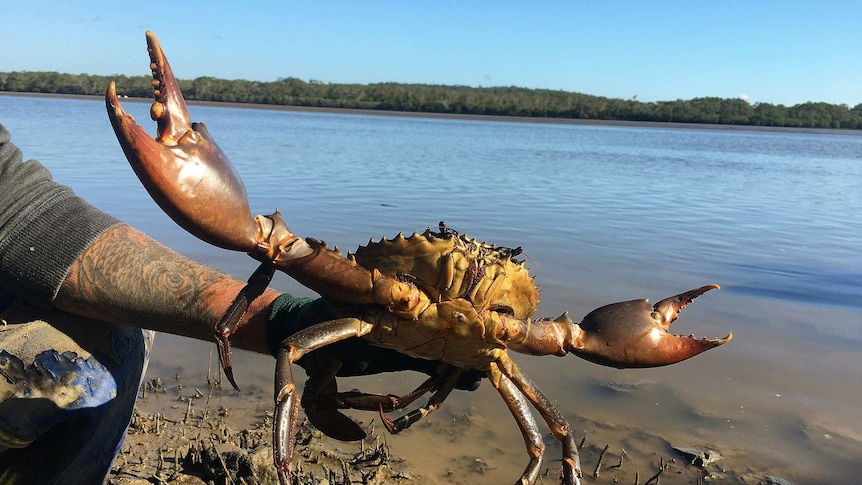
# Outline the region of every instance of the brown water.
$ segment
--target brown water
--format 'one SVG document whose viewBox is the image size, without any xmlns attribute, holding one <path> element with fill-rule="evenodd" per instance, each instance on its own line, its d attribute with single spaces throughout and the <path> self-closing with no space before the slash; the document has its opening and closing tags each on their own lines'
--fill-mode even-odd
<svg viewBox="0 0 862 485">
<path fill-rule="evenodd" d="M 715 337 L 734 332 L 733 342 L 686 362 L 661 369 L 620 371 L 601 367 L 575 358 L 514 356 L 516 360 L 572 422 L 578 440 L 587 435 L 583 469 L 591 473 L 603 445 L 610 444 L 609 454 L 629 453 L 619 481 L 630 484 L 636 466 L 642 483 L 662 457 L 670 457 L 669 446 L 714 448 L 727 458 L 718 464 L 756 478 L 771 474 L 798 483 L 849 483 L 862 473 L 862 213 L 862 136 L 847 135 L 575 126 L 433 120 L 193 107 L 193 117 L 204 119 L 247 182 L 254 210 L 265 213 L 279 206 L 294 231 L 349 249 L 371 237 L 421 230 L 442 220 L 462 232 L 506 246 L 523 246 L 543 294 L 538 316 L 555 316 L 568 309 L 575 320 L 601 304 L 643 297 L 657 300 L 710 282 L 723 285 L 688 307 L 674 328 L 680 333 Z M 183 253 L 245 278 L 254 267 L 246 256 L 208 248 L 172 225 L 153 205 L 124 162 L 98 102 L 0 97 L 0 119 L 28 156 L 42 160 L 62 183 L 67 183 L 98 206 L 126 220 Z M 518 475 L 528 461 L 518 429 L 493 388 L 486 383 L 476 393 L 457 392 L 425 422 L 389 440 L 394 450 L 441 483 L 506 483 Z M 210 346 L 162 334 L 158 337 L 149 375 L 205 382 Z M 235 367 L 244 395 L 223 397 L 231 408 L 265 409 L 271 399 L 273 359 L 241 353 Z M 418 383 L 416 375 L 403 374 L 343 381 L 341 388 L 359 387 L 368 392 L 403 393 Z M 283 276 L 274 285 L 290 292 L 310 294 Z M 546 463 L 554 473 L 560 453 L 550 443 Z M 132 104 L 128 108 L 144 121 L 147 106 Z M 597 482 L 611 482 L 615 473 L 607 470 Z"/>
</svg>

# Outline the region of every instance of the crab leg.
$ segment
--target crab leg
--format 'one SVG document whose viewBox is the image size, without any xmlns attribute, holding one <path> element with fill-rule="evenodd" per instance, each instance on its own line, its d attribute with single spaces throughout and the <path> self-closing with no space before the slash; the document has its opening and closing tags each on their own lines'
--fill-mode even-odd
<svg viewBox="0 0 862 485">
<path fill-rule="evenodd" d="M 539 412 L 551 430 L 557 440 L 561 443 L 563 451 L 561 481 L 562 485 L 576 485 L 580 483 L 581 472 L 579 457 L 573 434 L 567 421 L 550 400 L 518 367 L 505 353 L 495 362 L 503 376 L 508 377 L 524 396 Z"/>
<path fill-rule="evenodd" d="M 344 441 L 354 441 L 362 439 L 366 436 L 365 432 L 351 419 L 338 411 L 340 409 L 350 409 L 370 411 L 389 412 L 404 408 L 425 394 L 440 386 L 447 377 L 444 373 L 428 379 L 411 392 L 402 396 L 370 394 L 357 391 L 338 392 L 337 387 L 336 374 L 339 368 L 330 368 L 325 373 L 308 378 L 301 401 L 301 405 L 312 424 L 326 435 Z M 383 416 L 384 425 L 388 419 Z"/>
<path fill-rule="evenodd" d="M 408 428 L 429 414 L 438 409 L 454 388 L 461 373 L 460 369 L 452 368 L 448 373 L 444 374 L 445 378 L 437 391 L 432 396 L 426 405 L 407 414 L 400 417 L 393 421 L 386 417 L 382 405 L 379 409 L 382 423 L 391 434 L 396 434 Z"/>
<path fill-rule="evenodd" d="M 440 376 L 430 377 L 412 391 L 406 394 L 400 396 L 391 394 L 385 395 L 373 394 L 356 391 L 340 392 L 333 395 L 339 406 L 344 409 L 350 409 L 370 411 L 376 411 L 381 410 L 386 412 L 390 412 L 402 409 L 411 404 L 424 395 L 441 386 L 446 381 L 447 375 L 438 375 Z"/>
<path fill-rule="evenodd" d="M 528 453 L 530 457 L 530 461 L 522 474 L 520 483 L 533 484 L 537 480 L 545 447 L 542 437 L 537 424 L 530 410 L 528 401 L 509 378 L 503 375 L 496 363 L 491 363 L 489 374 L 490 381 L 500 394 L 516 421 L 524 438 Z"/>
<path fill-rule="evenodd" d="M 232 369 L 230 345 L 229 337 L 242 316 L 248 309 L 252 301 L 262 294 L 267 287 L 273 276 L 275 267 L 268 263 L 262 263 L 249 278 L 246 286 L 240 291 L 215 327 L 215 334 L 219 355 L 219 359 L 226 377 L 236 391 L 240 391 L 233 374 Z"/>
<path fill-rule="evenodd" d="M 355 318 L 343 318 L 325 322 L 309 327 L 290 336 L 282 344 L 277 356 L 277 368 L 275 376 L 275 414 L 273 418 L 273 453 L 280 483 L 284 485 L 290 483 L 289 477 L 291 469 L 291 464 L 295 451 L 296 418 L 299 407 L 298 394 L 292 372 L 291 365 L 309 352 L 344 339 L 366 335 L 373 329 L 373 325 Z"/>
<path fill-rule="evenodd" d="M 342 361 L 334 355 L 328 353 L 323 359 L 316 359 L 321 361 L 312 367 L 306 366 L 308 377 L 302 395 L 300 404 L 309 420 L 314 426 L 329 437 L 343 441 L 356 441 L 364 439 L 367 435 L 360 425 L 338 410 L 347 408 L 339 398 L 336 375 L 343 365 Z"/>
</svg>

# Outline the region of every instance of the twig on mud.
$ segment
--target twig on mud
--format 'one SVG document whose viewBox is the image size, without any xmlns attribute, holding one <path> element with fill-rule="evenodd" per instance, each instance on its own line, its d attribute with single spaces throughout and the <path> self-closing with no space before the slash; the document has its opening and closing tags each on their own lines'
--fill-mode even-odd
<svg viewBox="0 0 862 485">
<path fill-rule="evenodd" d="M 625 449 L 621 447 L 621 453 L 619 461 L 619 463 L 617 466 L 618 469 L 621 469 L 622 465 L 623 465 L 624 457 L 627 456 L 627 453 Z"/>
<path fill-rule="evenodd" d="M 610 446 L 611 445 L 607 444 L 606 445 L 600 454 L 595 468 L 593 474 L 593 478 L 598 478 L 600 474 L 600 469 L 605 455 Z"/>
<path fill-rule="evenodd" d="M 644 485 L 648 485 L 652 483 L 654 483 L 658 485 L 660 480 L 660 476 L 664 471 L 666 468 L 666 466 L 663 461 L 663 458 L 661 458 L 659 470 L 657 473 L 644 483 Z"/>
<path fill-rule="evenodd" d="M 211 375 L 212 367 L 213 345 L 210 345 L 208 361 L 207 372 L 207 376 L 206 380 L 208 387 L 212 388 L 212 384 Z"/>
<path fill-rule="evenodd" d="M 207 421 L 210 401 L 213 391 L 213 387 L 208 385 L 208 392 L 203 413 L 201 425 L 202 427 L 203 422 Z M 195 387 L 196 392 L 202 396 L 201 392 Z"/>
<path fill-rule="evenodd" d="M 190 399 L 186 401 L 188 402 L 187 408 L 183 422 L 185 424 L 189 424 L 189 418 L 192 411 L 192 402 Z"/>
<path fill-rule="evenodd" d="M 161 472 L 164 467 L 164 457 L 162 449 L 161 450 L 161 446 L 158 451 L 158 462 L 155 474 L 153 475 L 157 477 Z"/>
</svg>

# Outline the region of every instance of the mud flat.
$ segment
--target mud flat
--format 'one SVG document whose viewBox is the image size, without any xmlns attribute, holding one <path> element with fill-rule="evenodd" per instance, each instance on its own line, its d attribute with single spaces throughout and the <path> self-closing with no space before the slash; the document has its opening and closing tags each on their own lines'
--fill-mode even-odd
<svg viewBox="0 0 862 485">
<path fill-rule="evenodd" d="M 271 440 L 271 411 L 259 393 L 241 397 L 232 391 L 221 392 L 220 383 L 203 387 L 185 387 L 178 376 L 172 386 L 164 386 L 159 378 L 148 380 L 137 404 L 127 436 L 106 483 L 114 485 L 129 485 L 158 483 L 173 484 L 278 484 L 272 461 Z M 339 443 L 326 439 L 304 420 L 297 434 L 299 471 L 297 484 L 381 484 L 407 480 L 411 483 L 427 483 L 404 461 L 392 456 L 389 445 L 370 427 L 368 439 L 360 443 Z M 224 406 L 228 402 L 237 405 L 231 409 Z"/>
<path fill-rule="evenodd" d="M 271 397 L 262 389 L 249 389 L 241 394 L 224 388 L 216 381 L 195 383 L 177 376 L 168 379 L 150 378 L 143 389 L 128 434 L 107 483 L 111 485 L 240 483 L 277 484 L 271 453 Z M 412 429 L 394 437 L 384 433 L 373 413 L 359 413 L 353 416 L 364 421 L 370 436 L 362 443 L 344 443 L 327 438 L 305 421 L 298 434 L 299 484 L 376 484 L 393 483 L 440 484 L 489 484 L 514 482 L 527 460 L 520 440 L 512 441 L 509 427 L 514 427 L 510 417 L 502 415 L 505 433 L 497 432 L 497 417 L 456 405 L 449 409 L 445 407 Z M 763 470 L 769 467 L 755 456 L 712 447 L 708 443 L 675 449 L 671 442 L 642 430 L 578 419 L 572 422 L 580 448 L 584 483 L 684 483 L 773 484 L 790 483 Z M 560 448 L 548 433 L 541 483 L 557 483 Z"/>
</svg>

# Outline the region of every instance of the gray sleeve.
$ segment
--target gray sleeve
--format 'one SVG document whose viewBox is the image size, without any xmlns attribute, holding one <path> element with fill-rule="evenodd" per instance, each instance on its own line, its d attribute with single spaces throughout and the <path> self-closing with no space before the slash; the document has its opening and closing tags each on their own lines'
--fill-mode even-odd
<svg viewBox="0 0 862 485">
<path fill-rule="evenodd" d="M 102 212 L 74 194 L 70 188 L 54 182 L 48 170 L 35 160 L 22 162 L 21 151 L 11 143 L 8 131 L 0 124 L 0 289 L 44 308 L 49 308 L 72 263 L 100 234 L 120 221 Z"/>
</svg>

